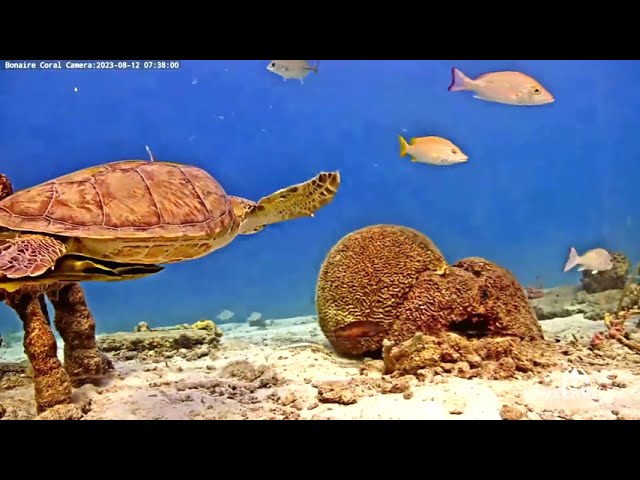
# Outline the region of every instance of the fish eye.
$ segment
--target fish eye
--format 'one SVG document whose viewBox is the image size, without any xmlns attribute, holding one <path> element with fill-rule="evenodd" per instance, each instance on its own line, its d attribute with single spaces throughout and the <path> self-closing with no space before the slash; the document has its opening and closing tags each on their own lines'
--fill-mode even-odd
<svg viewBox="0 0 640 480">
<path fill-rule="evenodd" d="M 275 67 L 276 65 L 275 61 L 274 63 L 273 61 L 271 64 L 271 67 Z"/>
<path fill-rule="evenodd" d="M 536 95 L 541 93 L 541 92 L 540 88 L 536 87 L 535 86 L 533 91 L 535 95 L 536 93 Z"/>
<path fill-rule="evenodd" d="M 456 154 L 458 153 L 457 149 L 453 148 L 452 150 L 451 148 L 451 152 L 452 154 Z"/>
</svg>

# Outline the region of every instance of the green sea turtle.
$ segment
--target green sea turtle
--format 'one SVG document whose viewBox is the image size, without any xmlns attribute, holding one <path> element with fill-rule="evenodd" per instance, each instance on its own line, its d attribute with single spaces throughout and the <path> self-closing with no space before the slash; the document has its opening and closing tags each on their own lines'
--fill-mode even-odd
<svg viewBox="0 0 640 480">
<path fill-rule="evenodd" d="M 202 257 L 228 244 L 239 234 L 253 234 L 270 224 L 302 217 L 314 216 L 315 211 L 332 201 L 340 185 L 339 172 L 323 172 L 308 181 L 282 189 L 255 202 L 227 194 L 220 184 L 207 172 L 195 166 L 168 162 L 137 160 L 125 160 L 87 168 L 14 193 L 0 202 L 0 255 L 0 287 L 12 292 L 26 284 L 65 280 L 116 280 L 148 275 L 162 269 L 156 265 L 175 263 Z"/>
</svg>

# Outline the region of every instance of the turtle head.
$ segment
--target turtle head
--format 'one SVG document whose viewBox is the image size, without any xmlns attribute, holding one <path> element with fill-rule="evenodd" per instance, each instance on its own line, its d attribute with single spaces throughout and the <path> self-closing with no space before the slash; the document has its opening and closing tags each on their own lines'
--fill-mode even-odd
<svg viewBox="0 0 640 480">
<path fill-rule="evenodd" d="M 262 230 L 265 226 L 304 217 L 314 217 L 317 210 L 330 203 L 334 198 L 340 185 L 340 175 L 338 171 L 322 172 L 308 180 L 279 190 L 262 198 L 257 203 L 238 197 L 230 197 L 235 215 L 241 221 L 238 234 L 252 234 Z"/>
<path fill-rule="evenodd" d="M 13 189 L 12 184 L 8 177 L 4 174 L 0 174 L 0 201 L 11 195 L 13 193 Z"/>
</svg>

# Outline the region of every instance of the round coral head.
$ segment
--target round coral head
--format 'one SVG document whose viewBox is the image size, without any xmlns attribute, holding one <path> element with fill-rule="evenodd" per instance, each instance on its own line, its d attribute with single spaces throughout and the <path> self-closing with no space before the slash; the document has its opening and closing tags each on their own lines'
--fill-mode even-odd
<svg viewBox="0 0 640 480">
<path fill-rule="evenodd" d="M 340 353 L 356 355 L 380 351 L 383 341 L 398 318 L 399 309 L 421 273 L 428 271 L 443 273 L 447 268 L 447 263 L 441 252 L 429 238 L 417 231 L 406 227 L 391 225 L 374 225 L 352 232 L 341 239 L 329 252 L 321 268 L 317 284 L 316 301 L 320 327 L 332 346 Z"/>
</svg>

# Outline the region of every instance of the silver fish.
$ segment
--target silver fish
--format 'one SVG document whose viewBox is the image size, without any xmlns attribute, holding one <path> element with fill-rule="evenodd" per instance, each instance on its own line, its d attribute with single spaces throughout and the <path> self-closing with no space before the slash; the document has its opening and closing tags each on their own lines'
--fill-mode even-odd
<svg viewBox="0 0 640 480">
<path fill-rule="evenodd" d="M 577 270 L 581 271 L 585 270 L 590 271 L 594 274 L 600 271 L 605 271 L 612 268 L 613 264 L 611 256 L 607 250 L 601 248 L 597 248 L 589 250 L 582 255 L 578 255 L 575 248 L 571 247 L 568 259 L 564 267 L 564 272 L 568 271 L 577 265 L 579 266 Z"/>
<path fill-rule="evenodd" d="M 227 309 L 225 309 L 216 317 L 218 320 L 223 321 L 229 320 L 235 316 L 235 313 Z"/>
<path fill-rule="evenodd" d="M 272 60 L 267 66 L 267 70 L 281 76 L 285 81 L 288 79 L 298 79 L 303 84 L 306 76 L 313 71 L 317 74 L 320 62 L 319 59 L 313 67 L 307 60 Z"/>
<path fill-rule="evenodd" d="M 153 154 L 148 145 L 145 145 L 145 148 L 150 158 L 151 163 L 152 162 L 155 161 L 155 158 Z"/>
</svg>

